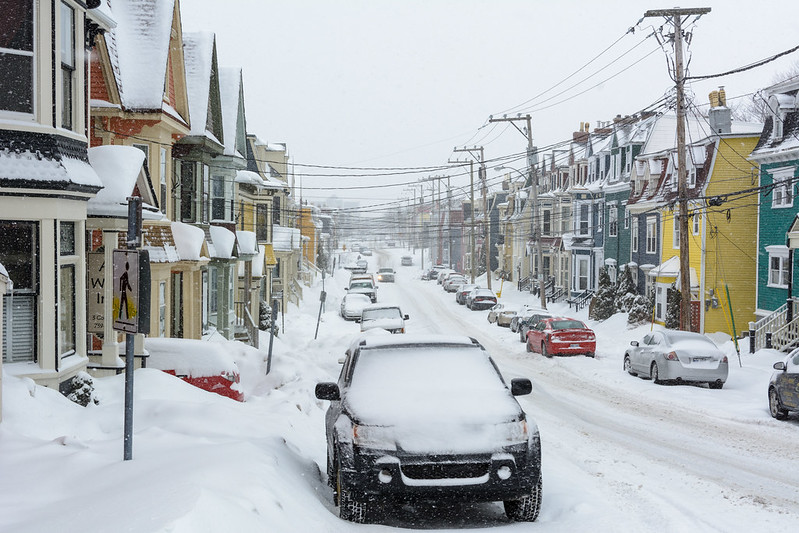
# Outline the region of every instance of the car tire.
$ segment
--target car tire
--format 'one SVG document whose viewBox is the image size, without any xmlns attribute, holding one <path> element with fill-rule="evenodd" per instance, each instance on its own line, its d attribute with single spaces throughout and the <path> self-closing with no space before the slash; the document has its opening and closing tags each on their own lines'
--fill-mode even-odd
<svg viewBox="0 0 799 533">
<path fill-rule="evenodd" d="M 542 343 L 541 348 L 541 354 L 545 357 L 550 358 L 553 356 L 548 351 L 545 343 Z"/>
<path fill-rule="evenodd" d="M 656 362 L 651 363 L 650 372 L 650 377 L 652 381 L 656 384 L 661 384 L 662 382 L 659 377 L 659 370 Z"/>
<path fill-rule="evenodd" d="M 637 376 L 637 373 L 632 370 L 631 361 L 629 356 L 625 356 L 623 366 L 624 364 L 624 370 L 629 374 L 633 376 Z"/>
<path fill-rule="evenodd" d="M 772 417 L 778 420 L 785 420 L 788 416 L 788 411 L 780 406 L 779 395 L 775 388 L 771 387 L 769 390 L 768 396 L 769 400 L 769 410 Z"/>
<path fill-rule="evenodd" d="M 529 341 L 525 343 L 526 348 L 526 352 L 530 353 L 533 352 L 531 345 L 530 345 Z"/>
<path fill-rule="evenodd" d="M 595 358 L 595 353 L 591 352 L 589 352 L 585 354 L 585 356 L 591 358 Z"/>
<path fill-rule="evenodd" d="M 368 510 L 369 506 L 367 502 L 354 499 L 350 493 L 343 485 L 341 481 L 340 466 L 337 470 L 337 488 L 336 492 L 338 496 L 339 516 L 342 519 L 350 522 L 363 524 L 367 522 Z"/>
<path fill-rule="evenodd" d="M 530 494 L 515 500 L 507 500 L 503 502 L 506 515 L 510 520 L 522 522 L 532 522 L 537 520 L 540 510 L 542 502 L 542 479 L 540 473 L 538 481 L 532 490 Z"/>
<path fill-rule="evenodd" d="M 708 385 L 710 389 L 722 389 L 724 384 L 724 382 L 720 381 L 716 381 L 712 382 L 709 382 Z"/>
</svg>

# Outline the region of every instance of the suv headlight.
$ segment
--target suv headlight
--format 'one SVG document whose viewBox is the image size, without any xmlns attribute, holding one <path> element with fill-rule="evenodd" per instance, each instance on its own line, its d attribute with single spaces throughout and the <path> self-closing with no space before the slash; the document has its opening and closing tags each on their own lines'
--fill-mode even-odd
<svg viewBox="0 0 799 533">
<path fill-rule="evenodd" d="M 526 443 L 528 440 L 528 426 L 526 420 L 519 420 L 511 422 L 499 424 L 495 425 L 495 431 L 498 441 L 504 444 L 515 444 Z"/>
<path fill-rule="evenodd" d="M 353 444 L 358 446 L 388 450 L 396 450 L 396 446 L 393 428 L 385 426 L 353 425 Z"/>
</svg>

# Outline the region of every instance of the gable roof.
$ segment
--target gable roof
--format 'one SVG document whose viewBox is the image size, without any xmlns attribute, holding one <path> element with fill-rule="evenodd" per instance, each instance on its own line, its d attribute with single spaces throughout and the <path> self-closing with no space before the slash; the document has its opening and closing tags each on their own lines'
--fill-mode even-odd
<svg viewBox="0 0 799 533">
<path fill-rule="evenodd" d="M 186 77 L 189 100 L 190 124 L 190 136 L 205 136 L 223 145 L 222 118 L 215 48 L 215 35 L 210 32 L 193 32 L 183 34 L 184 50 L 184 59 L 186 67 Z"/>
<path fill-rule="evenodd" d="M 245 157 L 246 149 L 244 145 L 246 141 L 246 127 L 244 111 L 242 72 L 240 68 L 219 68 L 220 97 L 223 123 L 225 155 Z"/>
</svg>

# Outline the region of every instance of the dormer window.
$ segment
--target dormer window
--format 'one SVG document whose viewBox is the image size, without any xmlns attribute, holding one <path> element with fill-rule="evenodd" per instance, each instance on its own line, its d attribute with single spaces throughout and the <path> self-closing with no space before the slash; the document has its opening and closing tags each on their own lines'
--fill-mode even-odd
<svg viewBox="0 0 799 533">
<path fill-rule="evenodd" d="M 0 78 L 0 111 L 30 115 L 34 113 L 34 27 L 33 23 L 34 9 L 33 0 L 5 0 L 3 4 L 3 15 L 0 19 L 0 70 L 3 74 Z"/>
</svg>

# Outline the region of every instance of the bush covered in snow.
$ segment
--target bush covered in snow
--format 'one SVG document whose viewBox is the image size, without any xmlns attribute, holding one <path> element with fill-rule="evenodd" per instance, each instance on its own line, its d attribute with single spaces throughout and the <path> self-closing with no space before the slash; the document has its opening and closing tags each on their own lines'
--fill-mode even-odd
<svg viewBox="0 0 799 533">
<path fill-rule="evenodd" d="M 636 295 L 633 300 L 629 310 L 628 320 L 628 324 L 633 325 L 638 325 L 646 323 L 651 320 L 654 306 L 654 296 L 647 297 L 643 295 Z"/>
<path fill-rule="evenodd" d="M 606 266 L 599 271 L 599 277 L 597 291 L 593 298 L 590 309 L 590 318 L 597 320 L 605 320 L 611 317 L 615 313 L 616 309 L 615 298 L 616 300 L 616 289 L 610 278 Z"/>
<path fill-rule="evenodd" d="M 93 378 L 86 371 L 81 371 L 70 381 L 70 390 L 66 395 L 68 399 L 84 407 L 91 403 L 100 404 L 95 392 Z"/>
<path fill-rule="evenodd" d="M 268 303 L 264 301 L 260 301 L 259 310 L 259 315 L 258 328 L 262 331 L 269 331 L 270 325 L 273 329 L 273 334 L 277 337 L 279 328 L 272 319 L 272 310 Z"/>
<path fill-rule="evenodd" d="M 623 270 L 620 275 L 616 292 L 616 309 L 621 312 L 629 312 L 631 309 L 638 295 L 637 287 L 632 277 L 631 268 L 628 267 Z"/>
<path fill-rule="evenodd" d="M 681 293 L 678 289 L 668 289 L 667 294 L 667 302 L 665 322 L 665 327 L 671 329 L 680 329 L 680 315 Z"/>
</svg>

